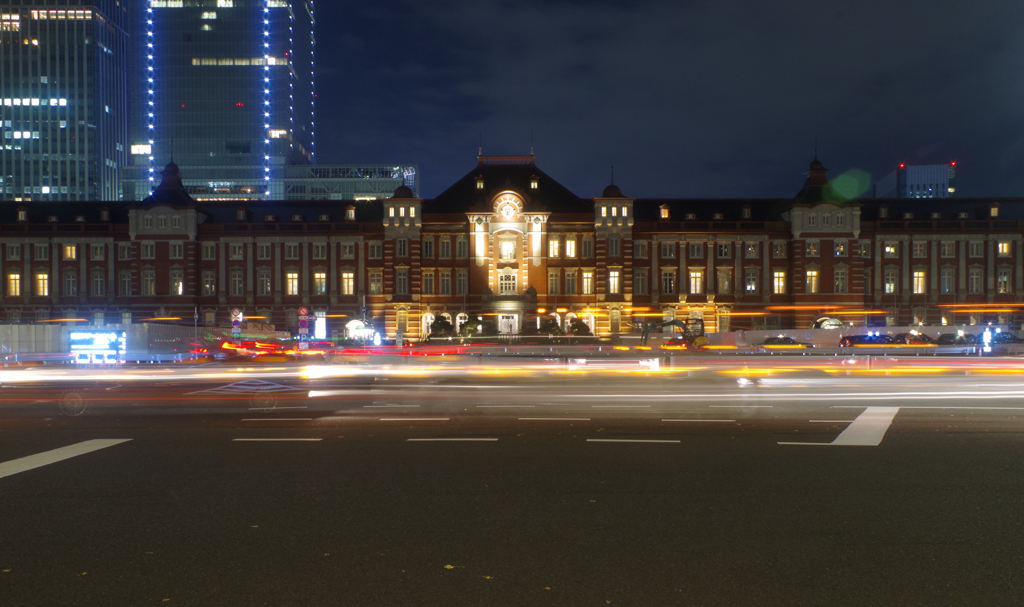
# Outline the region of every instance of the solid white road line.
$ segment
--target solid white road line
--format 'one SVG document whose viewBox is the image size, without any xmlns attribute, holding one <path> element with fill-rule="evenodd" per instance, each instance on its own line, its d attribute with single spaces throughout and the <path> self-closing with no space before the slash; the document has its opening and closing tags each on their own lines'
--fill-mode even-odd
<svg viewBox="0 0 1024 607">
<path fill-rule="evenodd" d="M 814 423 L 851 423 L 856 420 L 808 420 L 809 422 Z"/>
<path fill-rule="evenodd" d="M 0 479 L 21 472 L 37 468 L 126 442 L 133 439 L 95 439 L 9 461 L 0 463 Z"/>
<path fill-rule="evenodd" d="M 308 396 L 310 398 L 322 397 L 366 394 L 363 391 L 351 390 L 310 390 Z M 372 393 L 377 391 L 371 391 Z"/>
<path fill-rule="evenodd" d="M 380 421 L 448 421 L 450 418 L 380 418 Z"/>
<path fill-rule="evenodd" d="M 591 408 L 650 408 L 652 405 L 592 405 Z"/>
<path fill-rule="evenodd" d="M 723 423 L 728 422 L 734 422 L 737 420 L 727 419 L 729 420 L 723 419 L 662 419 L 661 422 L 703 422 L 712 423 L 719 422 Z"/>
<path fill-rule="evenodd" d="M 497 438 L 411 438 L 406 440 L 409 442 L 494 442 L 500 440 Z"/>
<path fill-rule="evenodd" d="M 709 405 L 710 408 L 773 408 L 773 406 L 767 405 Z"/>
<path fill-rule="evenodd" d="M 560 418 L 543 417 L 539 418 L 517 418 L 521 421 L 590 421 L 590 418 Z"/>
<path fill-rule="evenodd" d="M 310 421 L 314 418 L 250 418 L 246 419 L 242 419 L 241 421 L 257 421 L 261 422 L 272 421 Z"/>
<path fill-rule="evenodd" d="M 476 405 L 477 408 L 534 408 L 534 405 Z"/>
<path fill-rule="evenodd" d="M 794 445 L 821 445 L 844 446 L 879 446 L 888 428 L 901 407 L 867 407 L 835 440 L 830 443 L 779 442 L 779 444 Z"/>
<path fill-rule="evenodd" d="M 965 409 L 988 410 L 1024 410 L 1024 407 L 986 407 L 964 406 L 901 406 L 900 409 Z M 831 408 L 862 408 L 859 406 L 834 406 Z"/>
<path fill-rule="evenodd" d="M 661 440 L 639 439 L 587 439 L 587 442 L 598 442 L 621 443 L 680 443 L 680 440 Z"/>
<path fill-rule="evenodd" d="M 322 441 L 322 438 L 237 438 L 232 441 L 235 442 L 317 442 Z"/>
</svg>

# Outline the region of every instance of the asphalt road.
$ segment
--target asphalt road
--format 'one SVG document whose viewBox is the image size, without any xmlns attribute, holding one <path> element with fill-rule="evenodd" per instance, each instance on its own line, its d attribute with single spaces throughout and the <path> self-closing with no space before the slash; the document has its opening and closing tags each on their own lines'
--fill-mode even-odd
<svg viewBox="0 0 1024 607">
<path fill-rule="evenodd" d="M 200 376 L 154 369 L 145 379 L 81 373 L 76 377 L 24 379 L 0 373 L 0 605 L 639 605 L 1020 605 L 1024 599 L 1024 375 L 947 369 L 937 372 L 849 375 L 812 369 L 787 370 L 777 361 L 759 368 L 676 371 L 474 369 L 374 370 L 308 379 L 291 368 L 203 368 Z"/>
</svg>

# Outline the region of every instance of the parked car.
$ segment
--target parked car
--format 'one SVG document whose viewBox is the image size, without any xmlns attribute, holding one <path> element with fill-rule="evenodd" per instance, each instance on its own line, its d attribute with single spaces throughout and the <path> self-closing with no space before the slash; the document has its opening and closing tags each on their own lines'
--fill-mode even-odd
<svg viewBox="0 0 1024 607">
<path fill-rule="evenodd" d="M 992 340 L 992 344 L 1003 344 L 1007 345 L 1012 344 L 1024 344 L 1024 339 L 1019 338 L 1010 333 L 1001 332 L 993 335 Z"/>
<path fill-rule="evenodd" d="M 911 345 L 935 345 L 935 340 L 926 335 L 918 333 L 902 333 L 896 335 L 892 338 L 895 343 Z"/>
<path fill-rule="evenodd" d="M 981 342 L 975 335 L 967 333 L 960 335 L 956 333 L 950 333 L 948 334 L 943 334 L 938 336 L 937 343 L 939 345 L 975 345 Z"/>
<path fill-rule="evenodd" d="M 882 346 L 895 343 L 893 338 L 887 335 L 877 335 L 867 334 L 865 335 L 848 335 L 840 339 L 838 347 L 855 347 L 878 346 Z"/>
<path fill-rule="evenodd" d="M 814 347 L 813 344 L 806 343 L 797 341 L 790 337 L 783 336 L 766 338 L 765 341 L 754 345 L 757 347 L 763 347 L 770 348 L 774 347 L 781 348 L 810 348 Z"/>
</svg>

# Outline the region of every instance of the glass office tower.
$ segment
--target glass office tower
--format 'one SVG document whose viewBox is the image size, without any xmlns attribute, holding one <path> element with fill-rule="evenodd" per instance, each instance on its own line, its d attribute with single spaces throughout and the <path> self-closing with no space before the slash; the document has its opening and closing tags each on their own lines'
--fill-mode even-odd
<svg viewBox="0 0 1024 607">
<path fill-rule="evenodd" d="M 0 200 L 116 200 L 121 197 L 119 168 L 128 163 L 129 113 L 127 85 L 129 42 L 126 26 L 128 19 L 124 0 L 0 0 L 0 144 Z"/>
<path fill-rule="evenodd" d="M 158 172 L 171 157 L 180 167 L 186 187 L 196 199 L 284 199 L 284 167 L 315 162 L 314 15 L 312 0 L 139 0 L 136 31 L 138 84 L 133 87 L 132 164 L 125 181 L 125 198 L 142 200 L 159 181 Z"/>
</svg>

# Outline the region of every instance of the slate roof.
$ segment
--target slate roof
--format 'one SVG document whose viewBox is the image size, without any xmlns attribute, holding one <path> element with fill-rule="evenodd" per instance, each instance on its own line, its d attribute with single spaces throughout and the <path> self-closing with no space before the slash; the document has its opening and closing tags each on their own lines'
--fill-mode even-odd
<svg viewBox="0 0 1024 607">
<path fill-rule="evenodd" d="M 503 190 L 513 190 L 525 197 L 526 209 L 556 213 L 593 212 L 592 202 L 583 200 L 542 171 L 535 165 L 533 156 L 510 157 L 480 156 L 476 167 L 435 198 L 424 202 L 423 213 L 453 213 L 477 210 L 490 212 L 490 200 Z M 483 177 L 484 189 L 477 189 L 477 177 Z M 538 186 L 535 190 L 530 187 L 532 178 L 537 178 Z"/>
</svg>

